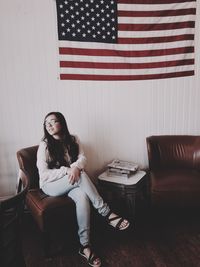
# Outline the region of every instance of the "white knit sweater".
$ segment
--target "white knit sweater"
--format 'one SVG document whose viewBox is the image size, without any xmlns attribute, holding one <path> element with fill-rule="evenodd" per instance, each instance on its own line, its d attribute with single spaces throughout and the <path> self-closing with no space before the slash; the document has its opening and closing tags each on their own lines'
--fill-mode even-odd
<svg viewBox="0 0 200 267">
<path fill-rule="evenodd" d="M 40 185 L 40 189 L 45 184 L 59 179 L 66 175 L 69 171 L 70 167 L 73 167 L 76 166 L 80 169 L 84 169 L 86 164 L 86 158 L 79 139 L 76 135 L 75 137 L 77 142 L 79 146 L 79 153 L 77 161 L 72 163 L 69 167 L 63 166 L 57 169 L 56 168 L 52 169 L 50 169 L 49 170 L 47 161 L 49 153 L 48 151 L 46 142 L 42 141 L 40 142 L 39 147 L 37 153 L 37 167 L 39 172 L 40 182 L 39 180 Z M 67 150 L 65 153 L 66 160 L 70 161 L 69 160 L 69 155 Z"/>
</svg>

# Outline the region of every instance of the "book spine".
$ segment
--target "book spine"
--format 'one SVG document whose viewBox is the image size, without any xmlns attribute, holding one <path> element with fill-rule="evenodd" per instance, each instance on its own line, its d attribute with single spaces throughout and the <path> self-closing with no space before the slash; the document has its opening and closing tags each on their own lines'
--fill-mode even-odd
<svg viewBox="0 0 200 267">
<path fill-rule="evenodd" d="M 109 167 L 108 170 L 109 171 L 115 173 L 129 174 L 132 172 L 130 170 L 126 170 L 122 169 Z"/>
<path fill-rule="evenodd" d="M 107 175 L 110 177 L 122 177 L 129 178 L 131 174 L 132 173 L 125 173 L 116 171 L 112 171 L 108 169 L 107 171 Z"/>
</svg>

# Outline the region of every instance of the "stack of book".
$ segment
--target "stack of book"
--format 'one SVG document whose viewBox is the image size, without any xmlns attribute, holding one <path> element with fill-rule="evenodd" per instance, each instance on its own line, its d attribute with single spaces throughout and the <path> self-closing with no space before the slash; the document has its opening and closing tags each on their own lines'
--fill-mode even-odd
<svg viewBox="0 0 200 267">
<path fill-rule="evenodd" d="M 138 165 L 135 163 L 130 162 L 116 159 L 107 165 L 107 175 L 110 176 L 116 176 L 125 177 L 127 178 L 134 174 L 138 169 Z"/>
</svg>

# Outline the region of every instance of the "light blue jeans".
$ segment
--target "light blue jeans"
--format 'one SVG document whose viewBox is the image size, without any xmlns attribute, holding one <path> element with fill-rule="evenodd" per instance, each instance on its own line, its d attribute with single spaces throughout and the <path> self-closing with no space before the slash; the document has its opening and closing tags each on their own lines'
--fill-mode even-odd
<svg viewBox="0 0 200 267">
<path fill-rule="evenodd" d="M 104 201 L 97 191 L 96 188 L 88 176 L 85 172 L 81 172 L 79 181 L 72 185 L 69 183 L 67 175 L 60 179 L 52 182 L 47 183 L 41 188 L 47 195 L 54 196 L 60 196 L 66 194 L 71 198 L 72 198 L 76 205 L 76 211 L 78 226 L 78 232 L 81 245 L 85 245 L 90 244 L 90 201 L 94 208 L 98 210 L 98 211 L 102 216 L 106 216 L 110 210 L 109 206 Z"/>
</svg>

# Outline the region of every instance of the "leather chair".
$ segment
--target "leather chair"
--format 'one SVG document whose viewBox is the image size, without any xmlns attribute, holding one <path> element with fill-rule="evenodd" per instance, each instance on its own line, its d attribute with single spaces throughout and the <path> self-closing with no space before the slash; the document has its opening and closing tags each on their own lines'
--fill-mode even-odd
<svg viewBox="0 0 200 267">
<path fill-rule="evenodd" d="M 180 210 L 185 208 L 190 209 L 200 207 L 200 136 L 178 135 L 166 135 L 162 136 L 151 136 L 146 138 L 150 173 L 150 194 L 152 207 L 157 208 L 169 208 L 173 209 L 179 208 Z"/>
<path fill-rule="evenodd" d="M 24 207 L 24 202 L 28 187 L 28 183 L 24 183 L 24 188 L 21 188 L 21 192 L 19 192 L 15 195 L 11 197 L 4 200 L 0 201 L 0 266 L 5 267 L 10 267 L 17 266 L 24 267 L 26 266 L 23 254 L 22 239 L 22 224 L 21 226 Z M 21 176 L 24 181 L 27 181 L 25 173 L 21 173 Z"/>
<path fill-rule="evenodd" d="M 53 197 L 46 195 L 39 187 L 39 177 L 38 170 L 36 166 L 37 154 L 38 146 L 31 146 L 17 151 L 17 157 L 20 169 L 24 171 L 28 174 L 29 184 L 29 188 L 26 197 L 26 205 L 32 215 L 42 234 L 45 256 L 51 256 L 55 251 L 50 250 L 52 242 L 51 238 L 53 232 L 55 236 L 55 232 L 62 230 L 62 234 L 71 239 L 74 235 L 77 235 L 77 224 L 75 208 L 75 204 L 72 199 L 67 196 Z"/>
</svg>

